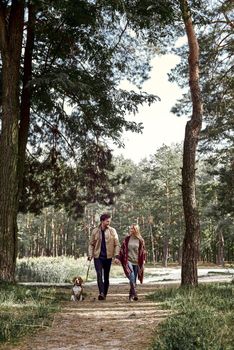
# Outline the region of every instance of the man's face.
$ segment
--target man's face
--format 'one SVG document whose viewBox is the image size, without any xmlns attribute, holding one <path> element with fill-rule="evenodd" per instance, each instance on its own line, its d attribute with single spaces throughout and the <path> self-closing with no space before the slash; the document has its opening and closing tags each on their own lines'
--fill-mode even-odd
<svg viewBox="0 0 234 350">
<path fill-rule="evenodd" d="M 111 220 L 111 218 L 110 218 L 103 220 L 101 224 L 102 228 L 105 229 L 109 227 Z"/>
</svg>

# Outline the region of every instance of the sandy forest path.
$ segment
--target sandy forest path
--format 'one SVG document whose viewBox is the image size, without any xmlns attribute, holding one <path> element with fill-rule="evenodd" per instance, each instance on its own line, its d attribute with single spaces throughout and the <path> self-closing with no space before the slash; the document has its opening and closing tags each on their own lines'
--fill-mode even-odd
<svg viewBox="0 0 234 350">
<path fill-rule="evenodd" d="M 159 305 L 146 299 L 145 296 L 156 289 L 156 285 L 145 284 L 138 286 L 139 301 L 128 302 L 128 284 L 122 284 L 120 285 L 111 285 L 107 299 L 104 301 L 97 301 L 97 287 L 94 285 L 86 285 L 85 290 L 87 295 L 84 301 L 76 303 L 70 301 L 62 303 L 61 311 L 55 315 L 52 327 L 41 330 L 32 336 L 26 338 L 16 346 L 5 346 L 3 350 L 91 350 L 139 350 L 146 349 L 150 344 L 154 331 L 158 324 L 169 314 L 169 310 L 161 310 Z"/>
</svg>

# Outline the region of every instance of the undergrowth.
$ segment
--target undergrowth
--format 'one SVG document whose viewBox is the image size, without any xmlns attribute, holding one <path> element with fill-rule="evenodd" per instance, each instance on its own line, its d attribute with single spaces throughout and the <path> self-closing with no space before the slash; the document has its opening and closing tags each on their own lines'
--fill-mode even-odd
<svg viewBox="0 0 234 350">
<path fill-rule="evenodd" d="M 165 320 L 157 329 L 150 350 L 229 350 L 233 349 L 234 339 L 234 317 L 233 313 L 234 307 L 234 284 L 211 284 L 209 285 L 200 285 L 196 288 L 161 288 L 154 292 L 149 298 L 162 303 L 164 308 L 169 308 L 173 311 L 172 315 Z"/>
<path fill-rule="evenodd" d="M 53 318 L 53 313 L 58 310 L 58 296 L 55 289 L 47 289 L 31 287 L 25 287 L 13 284 L 0 283 L 0 343 L 8 341 L 12 342 L 24 335 L 32 332 L 39 328 L 49 327 Z"/>
</svg>

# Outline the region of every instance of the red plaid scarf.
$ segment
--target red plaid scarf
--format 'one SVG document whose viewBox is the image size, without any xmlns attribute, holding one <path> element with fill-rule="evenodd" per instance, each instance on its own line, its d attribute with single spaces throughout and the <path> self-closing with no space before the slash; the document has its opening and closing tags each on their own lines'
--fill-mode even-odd
<svg viewBox="0 0 234 350">
<path fill-rule="evenodd" d="M 119 259 L 121 262 L 126 276 L 128 279 L 132 271 L 129 267 L 128 264 L 128 245 L 130 238 L 130 236 L 127 236 L 124 240 L 121 247 L 119 255 Z M 141 284 L 143 282 L 144 270 L 144 262 L 146 258 L 146 252 L 145 247 L 144 240 L 139 240 L 138 260 L 138 278 Z"/>
</svg>

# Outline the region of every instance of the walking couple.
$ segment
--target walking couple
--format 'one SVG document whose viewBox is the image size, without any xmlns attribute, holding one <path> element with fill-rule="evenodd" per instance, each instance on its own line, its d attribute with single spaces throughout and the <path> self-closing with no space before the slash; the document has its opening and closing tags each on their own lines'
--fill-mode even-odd
<svg viewBox="0 0 234 350">
<path fill-rule="evenodd" d="M 88 260 L 92 260 L 94 257 L 94 264 L 97 276 L 97 281 L 99 292 L 98 300 L 105 300 L 108 293 L 109 283 L 109 276 L 112 260 L 113 259 L 116 264 L 122 264 L 123 269 L 129 281 L 130 286 L 129 297 L 129 301 L 138 300 L 136 288 L 137 277 L 141 283 L 143 282 L 144 264 L 146 257 L 146 253 L 144 240 L 141 235 L 138 225 L 132 224 L 129 229 L 129 234 L 124 239 L 120 248 L 120 246 L 117 232 L 114 228 L 110 226 L 111 218 L 109 214 L 105 213 L 100 216 L 100 225 L 94 229 L 90 238 Z"/>
</svg>

